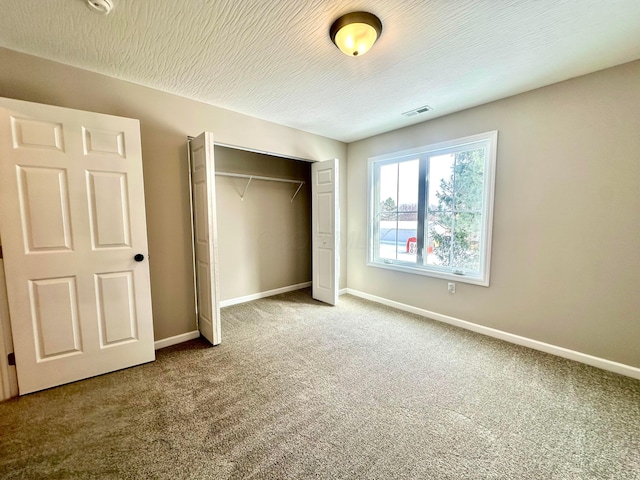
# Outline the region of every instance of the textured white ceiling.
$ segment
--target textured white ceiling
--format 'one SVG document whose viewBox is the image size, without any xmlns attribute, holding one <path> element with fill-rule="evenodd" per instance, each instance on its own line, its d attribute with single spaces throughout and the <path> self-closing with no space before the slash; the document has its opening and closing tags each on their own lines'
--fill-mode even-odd
<svg viewBox="0 0 640 480">
<path fill-rule="evenodd" d="M 116 8 L 107 17 L 94 13 L 80 0 L 0 0 L 0 45 L 172 93 L 267 120 L 348 142 L 640 58 L 640 0 L 143 0 L 113 0 Z M 333 20 L 344 13 L 363 9 L 380 16 L 384 28 L 380 39 L 371 51 L 359 59 L 345 56 L 331 42 L 327 33 Z M 428 104 L 435 110 L 409 119 L 401 113 Z"/>
</svg>

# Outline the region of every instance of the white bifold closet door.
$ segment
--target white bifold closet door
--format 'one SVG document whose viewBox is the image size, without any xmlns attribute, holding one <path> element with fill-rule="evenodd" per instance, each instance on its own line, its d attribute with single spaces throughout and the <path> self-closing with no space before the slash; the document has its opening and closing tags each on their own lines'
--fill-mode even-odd
<svg viewBox="0 0 640 480">
<path fill-rule="evenodd" d="M 339 281 L 339 231 L 338 164 L 338 159 L 312 163 L 312 295 L 314 299 L 333 305 L 337 304 Z"/>
<path fill-rule="evenodd" d="M 221 335 L 218 274 L 219 268 L 218 264 L 215 178 L 214 145 L 213 134 L 206 132 L 189 141 L 191 166 L 192 200 L 194 238 L 196 289 L 198 327 L 201 334 L 213 345 L 218 345 L 221 341 Z"/>
<path fill-rule="evenodd" d="M 155 360 L 139 121 L 136 120 L 0 98 L 0 226 L 19 389 L 20 395 Z"/>
</svg>

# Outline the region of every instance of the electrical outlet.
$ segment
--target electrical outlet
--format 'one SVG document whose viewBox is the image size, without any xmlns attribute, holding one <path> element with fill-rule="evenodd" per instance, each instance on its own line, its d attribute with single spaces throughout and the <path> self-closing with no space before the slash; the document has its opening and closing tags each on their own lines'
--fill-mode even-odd
<svg viewBox="0 0 640 480">
<path fill-rule="evenodd" d="M 455 294 L 456 292 L 456 284 L 452 282 L 449 282 L 448 285 L 448 292 L 452 294 Z"/>
</svg>

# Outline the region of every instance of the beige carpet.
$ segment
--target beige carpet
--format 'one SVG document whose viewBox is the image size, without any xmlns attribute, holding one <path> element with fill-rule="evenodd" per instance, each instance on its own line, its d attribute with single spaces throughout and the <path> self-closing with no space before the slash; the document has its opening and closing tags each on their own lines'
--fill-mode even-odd
<svg viewBox="0 0 640 480">
<path fill-rule="evenodd" d="M 383 307 L 349 296 L 341 297 L 339 307 L 329 307 L 311 300 L 307 289 L 223 309 L 223 344 L 213 349 L 200 339 L 159 351 L 156 362 L 31 395 L 0 404 L 0 479 L 41 479 L 97 478 L 104 479 L 499 479 L 640 479 L 640 382 Z"/>
</svg>

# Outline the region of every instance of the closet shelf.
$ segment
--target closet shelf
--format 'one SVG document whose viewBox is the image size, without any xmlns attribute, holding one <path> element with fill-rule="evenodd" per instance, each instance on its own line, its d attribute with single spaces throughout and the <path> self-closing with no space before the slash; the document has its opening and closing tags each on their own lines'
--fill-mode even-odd
<svg viewBox="0 0 640 480">
<path fill-rule="evenodd" d="M 243 200 L 249 186 L 252 180 L 259 180 L 298 184 L 298 188 L 291 198 L 291 204 L 305 183 L 304 181 L 298 180 L 286 179 L 274 177 L 262 176 L 255 175 L 234 173 L 224 172 L 216 172 L 215 175 L 222 176 L 249 179 L 241 195 L 241 200 Z"/>
</svg>

